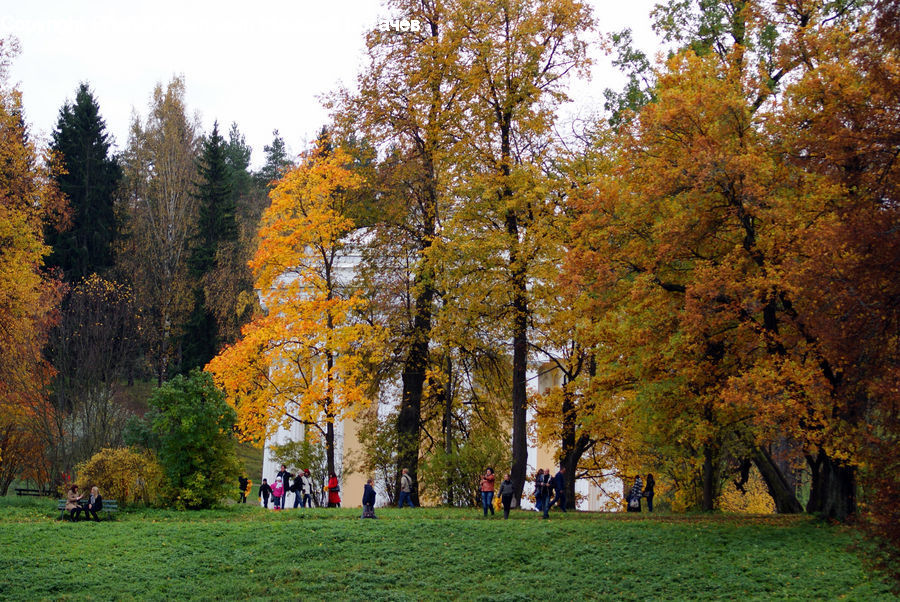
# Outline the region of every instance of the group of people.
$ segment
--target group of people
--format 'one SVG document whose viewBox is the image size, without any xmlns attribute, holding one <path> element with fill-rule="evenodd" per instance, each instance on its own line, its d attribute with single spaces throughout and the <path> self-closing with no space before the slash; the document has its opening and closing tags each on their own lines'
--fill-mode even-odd
<svg viewBox="0 0 900 602">
<path fill-rule="evenodd" d="M 264 507 L 268 509 L 270 498 L 276 511 L 287 508 L 287 493 L 291 491 L 294 495 L 293 508 L 304 507 L 312 507 L 314 488 L 310 470 L 305 469 L 294 474 L 288 471 L 284 463 L 276 476 L 273 483 L 269 485 L 267 477 L 263 479 L 259 489 L 259 494 Z M 339 482 L 334 472 L 329 475 L 327 487 L 328 493 L 327 507 L 340 507 L 341 502 Z M 239 487 L 243 493 L 247 486 L 247 478 L 242 476 L 239 480 Z M 246 499 L 242 492 L 241 498 L 245 503 Z"/>
<path fill-rule="evenodd" d="M 640 475 L 636 476 L 633 486 L 626 497 L 627 512 L 641 512 L 641 499 L 646 498 L 649 513 L 653 511 L 653 503 L 655 483 L 653 475 L 648 473 L 645 487 Z"/>
<path fill-rule="evenodd" d="M 78 522 L 80 513 L 85 512 L 85 518 L 89 520 L 93 517 L 96 522 L 99 522 L 98 512 L 102 509 L 102 497 L 97 486 L 92 487 L 89 498 L 84 502 L 84 495 L 78 493 L 78 486 L 74 484 L 68 489 L 65 510 L 69 512 L 69 519 L 74 522 Z"/>
<path fill-rule="evenodd" d="M 551 477 L 550 470 L 539 469 L 535 479 L 535 498 L 537 511 L 543 510 L 543 518 L 549 519 L 549 509 L 556 504 L 562 511 L 566 513 L 566 486 L 565 467 L 561 467 L 555 476 Z M 488 467 L 482 476 L 480 484 L 481 499 L 484 516 L 494 515 L 493 501 L 495 492 L 495 475 L 492 468 Z M 514 486 L 509 473 L 506 473 L 500 485 L 498 494 L 504 510 L 504 519 L 508 519 L 514 494 Z"/>
<path fill-rule="evenodd" d="M 539 469 L 535 477 L 535 510 L 543 512 L 543 519 L 549 519 L 549 511 L 552 506 L 557 505 L 563 512 L 567 512 L 566 487 L 566 468 L 561 466 L 556 475 L 552 476 L 550 469 L 545 470 Z"/>
</svg>

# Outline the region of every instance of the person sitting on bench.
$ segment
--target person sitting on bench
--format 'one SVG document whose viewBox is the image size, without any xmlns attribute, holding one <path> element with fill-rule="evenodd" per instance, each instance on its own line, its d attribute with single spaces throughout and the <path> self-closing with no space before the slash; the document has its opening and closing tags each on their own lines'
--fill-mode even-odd
<svg viewBox="0 0 900 602">
<path fill-rule="evenodd" d="M 76 484 L 72 484 L 67 495 L 67 502 L 66 500 L 65 510 L 70 512 L 70 520 L 77 522 L 79 515 L 82 509 L 80 502 L 84 495 L 78 495 L 78 488 Z"/>
<path fill-rule="evenodd" d="M 85 516 L 88 521 L 92 515 L 96 522 L 100 521 L 99 517 L 97 513 L 98 511 L 102 510 L 103 504 L 102 497 L 99 493 L 98 487 L 94 486 L 91 490 L 91 494 L 87 504 L 84 508 Z"/>
</svg>

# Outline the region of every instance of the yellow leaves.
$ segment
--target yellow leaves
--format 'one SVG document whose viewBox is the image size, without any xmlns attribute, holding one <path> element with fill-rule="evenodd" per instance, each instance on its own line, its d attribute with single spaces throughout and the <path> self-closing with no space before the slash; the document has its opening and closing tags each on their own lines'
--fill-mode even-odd
<svg viewBox="0 0 900 602">
<path fill-rule="evenodd" d="M 207 367 L 237 410 L 239 427 L 244 438 L 257 440 L 272 432 L 286 420 L 297 420 L 321 426 L 347 416 L 368 405 L 368 377 L 371 366 L 381 360 L 385 338 L 381 330 L 357 319 L 365 301 L 349 290 L 347 238 L 355 224 L 343 213 L 348 196 L 362 185 L 362 179 L 347 168 L 351 157 L 341 148 L 331 149 L 321 140 L 300 166 L 286 173 L 270 194 L 272 203 L 263 216 L 257 252 L 251 264 L 265 315 L 258 317 L 243 328 L 241 339 L 212 360 Z"/>
</svg>

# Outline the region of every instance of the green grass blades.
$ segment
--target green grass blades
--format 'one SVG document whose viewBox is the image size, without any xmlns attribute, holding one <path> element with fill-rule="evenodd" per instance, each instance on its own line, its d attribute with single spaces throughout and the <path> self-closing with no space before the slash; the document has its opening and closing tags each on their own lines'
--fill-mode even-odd
<svg viewBox="0 0 900 602">
<path fill-rule="evenodd" d="M 271 512 L 250 504 L 207 511 L 123 510 L 114 520 L 98 523 L 56 521 L 54 500 L 0 498 L 0 599 L 295 599 L 319 596 L 343 600 L 502 600 L 799 599 L 892 600 L 886 585 L 867 576 L 849 548 L 855 539 L 850 531 L 803 518 L 673 515 L 552 514 L 549 522 L 532 512 L 514 512 L 510 520 L 483 519 L 479 509 L 377 509 L 378 520 L 360 520 L 358 509 L 314 509 Z"/>
</svg>

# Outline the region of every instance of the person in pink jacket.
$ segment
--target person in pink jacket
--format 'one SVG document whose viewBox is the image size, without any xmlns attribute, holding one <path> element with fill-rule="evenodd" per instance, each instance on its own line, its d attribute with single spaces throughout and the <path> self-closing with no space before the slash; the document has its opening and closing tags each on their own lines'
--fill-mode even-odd
<svg viewBox="0 0 900 602">
<path fill-rule="evenodd" d="M 284 488 L 281 477 L 276 477 L 275 483 L 272 487 L 272 491 L 274 498 L 274 510 L 281 510 L 281 501 L 284 494 Z"/>
</svg>

